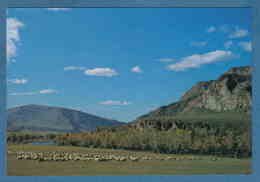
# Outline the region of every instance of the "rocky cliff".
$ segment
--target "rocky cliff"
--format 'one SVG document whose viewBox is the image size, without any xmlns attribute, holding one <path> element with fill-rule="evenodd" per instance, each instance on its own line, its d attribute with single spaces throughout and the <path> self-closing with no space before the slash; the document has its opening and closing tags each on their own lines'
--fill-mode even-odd
<svg viewBox="0 0 260 182">
<path fill-rule="evenodd" d="M 217 119 L 223 120 L 233 118 L 233 120 L 238 120 L 248 118 L 250 113 L 252 101 L 252 94 L 251 75 L 252 69 L 248 66 L 244 67 L 236 67 L 229 70 L 223 74 L 219 76 L 219 78 L 215 80 L 205 81 L 200 82 L 195 85 L 183 95 L 179 101 L 166 106 L 163 106 L 150 113 L 149 113 L 138 118 L 134 123 L 137 123 L 138 127 L 155 127 L 172 128 L 176 127 L 177 123 L 184 118 L 189 121 L 192 117 L 192 120 L 211 120 L 212 118 Z M 161 123 L 161 121 L 165 121 L 166 118 L 167 122 Z"/>
<path fill-rule="evenodd" d="M 251 67 L 239 67 L 231 69 L 227 72 L 222 75 L 216 80 L 209 81 L 205 82 L 201 82 L 196 85 L 187 92 L 180 100 L 185 100 L 190 99 L 190 100 L 182 112 L 187 112 L 191 111 L 196 108 L 200 109 L 204 109 L 217 112 L 231 111 L 240 112 L 249 112 L 251 105 L 251 89 L 252 91 L 251 82 Z"/>
</svg>

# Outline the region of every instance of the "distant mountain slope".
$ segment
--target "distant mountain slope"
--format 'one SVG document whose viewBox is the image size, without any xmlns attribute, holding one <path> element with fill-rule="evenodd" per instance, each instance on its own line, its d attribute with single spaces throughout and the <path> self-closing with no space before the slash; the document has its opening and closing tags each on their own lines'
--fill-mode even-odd
<svg viewBox="0 0 260 182">
<path fill-rule="evenodd" d="M 145 126 L 147 123 L 151 123 L 152 120 L 159 120 L 163 118 L 179 118 L 177 119 L 188 118 L 198 119 L 205 118 L 203 119 L 221 117 L 221 120 L 226 119 L 234 118 L 241 119 L 245 117 L 249 118 L 249 114 L 251 109 L 251 98 L 252 92 L 251 79 L 251 75 L 252 69 L 248 66 L 243 67 L 236 67 L 231 69 L 225 73 L 221 75 L 217 80 L 213 80 L 200 82 L 195 85 L 183 95 L 179 101 L 159 108 L 149 113 L 138 118 L 134 123 L 138 122 Z"/>
<path fill-rule="evenodd" d="M 86 113 L 80 111 L 58 107 L 54 107 L 41 105 L 25 105 L 17 107 L 8 109 L 8 120 L 7 124 L 8 128 L 8 131 L 17 131 L 40 132 L 74 132 L 87 131 L 91 131 L 95 130 L 99 126 L 115 126 L 125 124 L 114 120 L 107 119 Z"/>
</svg>

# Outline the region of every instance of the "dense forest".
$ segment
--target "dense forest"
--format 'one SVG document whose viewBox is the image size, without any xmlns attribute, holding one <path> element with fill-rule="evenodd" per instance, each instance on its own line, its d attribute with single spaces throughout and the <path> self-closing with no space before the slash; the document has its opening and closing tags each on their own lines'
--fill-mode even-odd
<svg viewBox="0 0 260 182">
<path fill-rule="evenodd" d="M 224 124 L 214 127 L 207 123 L 199 122 L 195 123 L 185 124 L 178 128 L 165 131 L 159 131 L 155 129 L 148 128 L 141 130 L 137 128 L 129 126 L 120 127 L 100 128 L 95 132 L 87 132 L 83 133 L 59 135 L 55 139 L 58 145 L 68 145 L 89 147 L 98 148 L 126 149 L 129 150 L 147 150 L 160 153 L 185 154 L 199 154 L 223 156 L 235 157 L 239 158 L 244 157 L 250 157 L 252 152 L 251 149 L 251 130 L 250 125 L 238 125 Z"/>
<path fill-rule="evenodd" d="M 10 144 L 23 144 L 30 143 L 36 141 L 47 141 L 54 140 L 58 134 L 56 133 L 30 133 L 22 132 L 24 133 L 18 132 L 9 132 L 7 135 L 7 143 Z"/>
<path fill-rule="evenodd" d="M 177 127 L 166 130 L 159 130 L 156 128 L 139 128 L 132 124 L 116 127 L 98 127 L 96 131 L 76 133 L 68 133 L 64 134 L 52 133 L 41 134 L 37 133 L 9 133 L 7 137 L 7 142 L 19 144 L 29 143 L 35 141 L 41 141 L 52 140 L 58 145 L 85 146 L 83 147 L 100 148 L 122 149 L 133 150 L 141 150 L 152 151 L 158 153 L 185 154 L 196 154 L 224 156 L 241 158 L 242 157 L 250 157 L 252 153 L 251 144 L 252 144 L 251 137 L 251 122 L 247 121 L 241 122 L 196 122 L 181 122 L 177 123 Z M 163 122 L 167 124 L 168 119 Z M 160 118 L 160 122 L 164 119 Z"/>
</svg>

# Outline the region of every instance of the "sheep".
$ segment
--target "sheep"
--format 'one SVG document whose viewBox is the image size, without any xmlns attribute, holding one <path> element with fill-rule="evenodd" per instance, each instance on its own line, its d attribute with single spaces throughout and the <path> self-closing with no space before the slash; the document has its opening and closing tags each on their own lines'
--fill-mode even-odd
<svg viewBox="0 0 260 182">
<path fill-rule="evenodd" d="M 183 156 L 179 157 L 167 155 L 163 157 L 160 155 L 141 155 L 137 153 L 132 153 L 131 155 L 127 153 L 121 153 L 121 155 L 118 155 L 118 153 L 111 153 L 107 152 L 103 153 L 97 152 L 90 153 L 89 151 L 88 153 L 70 152 L 57 151 L 49 152 L 29 152 L 20 151 L 16 152 L 16 159 L 19 160 L 38 160 L 39 162 L 44 161 L 71 161 L 69 160 L 76 161 L 88 161 L 92 160 L 97 161 L 111 161 L 109 160 L 121 161 L 121 162 L 129 160 L 135 162 L 141 160 L 177 160 L 175 161 L 184 160 L 202 160 L 202 158 L 201 157 L 189 156 Z M 214 156 L 210 158 L 211 161 L 215 161 L 219 160 L 218 158 Z"/>
<path fill-rule="evenodd" d="M 116 161 L 120 161 L 120 157 L 115 156 L 114 158 Z"/>
<path fill-rule="evenodd" d="M 38 159 L 38 162 L 40 162 L 44 161 L 44 158 L 40 156 Z"/>
<path fill-rule="evenodd" d="M 126 157 L 120 157 L 119 161 L 126 161 L 127 160 Z"/>
<path fill-rule="evenodd" d="M 129 158 L 131 161 L 135 161 L 135 162 L 139 160 L 138 157 L 129 156 Z"/>
<path fill-rule="evenodd" d="M 23 156 L 21 155 L 17 155 L 17 159 L 20 160 L 24 159 L 23 158 Z"/>
<path fill-rule="evenodd" d="M 96 161 L 100 161 L 100 158 L 97 157 L 93 159 Z"/>
</svg>

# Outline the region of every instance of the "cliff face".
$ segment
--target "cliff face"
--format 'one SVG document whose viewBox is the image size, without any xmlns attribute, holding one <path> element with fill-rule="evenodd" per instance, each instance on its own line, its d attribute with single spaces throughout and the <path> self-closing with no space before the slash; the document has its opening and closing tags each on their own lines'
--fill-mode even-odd
<svg viewBox="0 0 260 182">
<path fill-rule="evenodd" d="M 147 127 L 151 126 L 152 127 L 167 125 L 166 128 L 176 127 L 176 123 L 172 120 L 159 124 L 158 122 L 158 118 L 181 118 L 192 114 L 194 120 L 198 116 L 205 116 L 209 114 L 213 115 L 215 114 L 219 115 L 224 112 L 222 119 L 225 119 L 225 114 L 232 115 L 239 115 L 243 114 L 247 115 L 250 113 L 252 101 L 251 97 L 252 93 L 251 79 L 251 75 L 252 69 L 248 66 L 245 67 L 236 67 L 231 69 L 223 74 L 216 80 L 214 80 L 199 82 L 184 94 L 179 101 L 166 106 L 161 107 L 152 112 L 138 118 L 135 123 L 138 123 L 138 126 Z"/>
<path fill-rule="evenodd" d="M 191 89 L 183 96 L 181 100 L 192 99 L 183 110 L 182 112 L 187 112 L 197 108 L 202 109 L 218 112 L 230 111 L 239 112 L 249 112 L 251 105 L 251 89 L 252 91 L 251 82 L 251 67 L 240 67 L 236 68 L 232 68 L 227 72 L 222 75 L 216 80 L 205 82 L 201 82 L 196 85 Z"/>
</svg>

